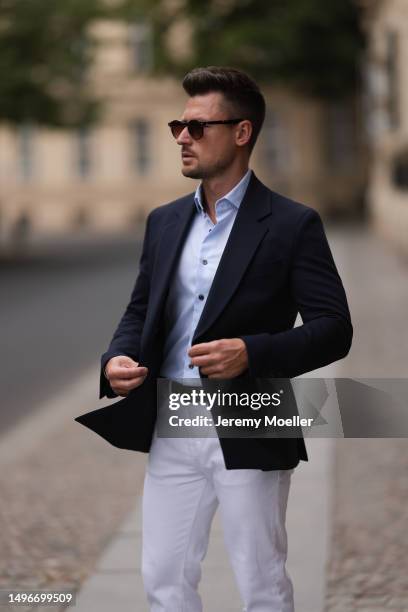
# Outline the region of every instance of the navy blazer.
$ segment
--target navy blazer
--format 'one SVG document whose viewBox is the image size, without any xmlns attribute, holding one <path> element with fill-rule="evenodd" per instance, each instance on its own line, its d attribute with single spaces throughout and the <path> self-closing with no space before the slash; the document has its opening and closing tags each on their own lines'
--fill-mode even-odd
<svg viewBox="0 0 408 612">
<path fill-rule="evenodd" d="M 350 348 L 353 331 L 345 292 L 331 253 L 320 217 L 315 210 L 270 190 L 253 175 L 241 204 L 214 278 L 203 312 L 195 330 L 192 344 L 223 338 L 241 337 L 247 345 L 249 368 L 245 376 L 257 378 L 291 378 L 327 365 L 346 356 Z M 195 210 L 193 193 L 151 211 L 147 220 L 138 276 L 129 302 L 106 353 L 101 358 L 100 397 L 116 397 L 103 373 L 104 366 L 112 356 L 128 355 L 150 370 L 143 384 L 118 402 L 77 417 L 77 421 L 93 430 L 116 447 L 149 452 L 156 419 L 156 382 L 163 358 L 165 302 L 172 276 Z M 304 442 L 301 438 L 219 438 L 227 469 L 292 469 L 301 460 L 308 460 Z M 302 326 L 293 327 L 298 313 L 302 319 Z"/>
</svg>

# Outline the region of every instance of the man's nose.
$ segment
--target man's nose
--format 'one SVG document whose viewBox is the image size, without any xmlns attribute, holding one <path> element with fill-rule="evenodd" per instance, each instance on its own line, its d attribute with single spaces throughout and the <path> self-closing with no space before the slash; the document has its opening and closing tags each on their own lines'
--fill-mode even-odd
<svg viewBox="0 0 408 612">
<path fill-rule="evenodd" d="M 189 133 L 187 126 L 183 128 L 183 129 L 179 135 L 176 140 L 177 144 L 181 145 L 187 143 L 191 144 L 192 140 L 192 139 Z"/>
</svg>

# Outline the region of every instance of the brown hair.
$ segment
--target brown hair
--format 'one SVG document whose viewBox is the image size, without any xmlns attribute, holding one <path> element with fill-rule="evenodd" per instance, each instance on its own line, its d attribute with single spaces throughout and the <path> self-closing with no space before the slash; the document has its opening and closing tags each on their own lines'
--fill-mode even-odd
<svg viewBox="0 0 408 612">
<path fill-rule="evenodd" d="M 265 100 L 258 86 L 253 79 L 243 72 L 234 68 L 210 66 L 196 68 L 187 73 L 182 82 L 183 88 L 190 97 L 213 92 L 221 92 L 234 112 L 236 118 L 248 119 L 252 125 L 252 134 L 249 144 L 250 151 L 253 149 L 265 118 Z"/>
</svg>

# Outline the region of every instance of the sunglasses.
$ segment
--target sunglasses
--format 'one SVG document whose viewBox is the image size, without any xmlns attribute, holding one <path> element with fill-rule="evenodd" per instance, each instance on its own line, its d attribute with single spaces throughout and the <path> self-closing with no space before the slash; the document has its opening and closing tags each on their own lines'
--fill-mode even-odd
<svg viewBox="0 0 408 612">
<path fill-rule="evenodd" d="M 228 119 L 230 120 L 206 121 L 192 120 L 188 121 L 184 121 L 174 120 L 168 123 L 171 131 L 174 138 L 178 138 L 183 130 L 187 127 L 189 134 L 194 140 L 198 140 L 202 138 L 204 133 L 204 128 L 211 125 L 222 124 L 228 125 L 232 124 L 236 124 L 244 120 L 242 119 Z"/>
</svg>

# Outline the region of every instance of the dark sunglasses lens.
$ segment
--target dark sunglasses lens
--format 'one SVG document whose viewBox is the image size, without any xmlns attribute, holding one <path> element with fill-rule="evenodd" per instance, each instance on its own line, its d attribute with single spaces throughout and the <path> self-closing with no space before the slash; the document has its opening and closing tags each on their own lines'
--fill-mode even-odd
<svg viewBox="0 0 408 612">
<path fill-rule="evenodd" d="M 203 137 L 203 127 L 199 121 L 192 120 L 192 121 L 184 123 L 176 120 L 169 123 L 169 126 L 174 137 L 174 138 L 178 138 L 186 126 L 190 135 L 193 139 L 197 140 Z"/>
<path fill-rule="evenodd" d="M 185 126 L 180 122 L 178 121 L 174 121 L 169 124 L 172 134 L 175 137 L 173 138 L 178 138 Z"/>
<path fill-rule="evenodd" d="M 191 120 L 193 121 L 188 122 L 188 129 L 189 133 L 194 140 L 199 140 L 203 135 L 203 126 L 197 121 Z"/>
</svg>

